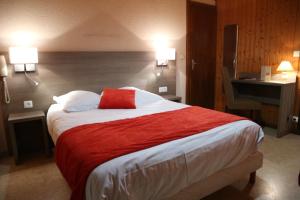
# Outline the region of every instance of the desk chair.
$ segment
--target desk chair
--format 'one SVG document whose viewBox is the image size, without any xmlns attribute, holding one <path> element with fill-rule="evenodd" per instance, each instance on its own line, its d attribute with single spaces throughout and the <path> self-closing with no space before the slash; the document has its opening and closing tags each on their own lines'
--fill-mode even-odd
<svg viewBox="0 0 300 200">
<path fill-rule="evenodd" d="M 249 99 L 236 97 L 232 84 L 233 75 L 230 73 L 228 68 L 223 66 L 222 70 L 223 74 L 223 84 L 225 95 L 225 99 L 226 103 L 225 108 L 225 112 L 228 112 L 238 110 L 250 110 L 251 117 L 254 121 L 255 120 L 256 112 L 260 114 L 262 106 L 263 105 L 259 102 Z M 259 121 L 261 121 L 260 118 Z"/>
</svg>

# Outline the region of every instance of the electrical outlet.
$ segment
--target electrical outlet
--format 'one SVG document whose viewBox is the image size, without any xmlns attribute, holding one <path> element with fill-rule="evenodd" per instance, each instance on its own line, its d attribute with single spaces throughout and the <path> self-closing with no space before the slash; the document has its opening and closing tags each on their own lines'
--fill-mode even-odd
<svg viewBox="0 0 300 200">
<path fill-rule="evenodd" d="M 162 86 L 164 87 L 159 87 L 159 93 L 164 93 L 168 92 L 168 90 L 167 86 Z"/>
<path fill-rule="evenodd" d="M 300 51 L 294 51 L 293 53 L 293 57 L 298 57 L 299 59 L 300 55 Z"/>
<path fill-rule="evenodd" d="M 292 120 L 294 123 L 298 123 L 299 118 L 297 117 L 299 116 L 294 116 L 293 115 Z"/>
<path fill-rule="evenodd" d="M 27 100 L 29 101 L 24 101 L 24 108 L 33 108 L 33 101 L 31 100 Z"/>
</svg>

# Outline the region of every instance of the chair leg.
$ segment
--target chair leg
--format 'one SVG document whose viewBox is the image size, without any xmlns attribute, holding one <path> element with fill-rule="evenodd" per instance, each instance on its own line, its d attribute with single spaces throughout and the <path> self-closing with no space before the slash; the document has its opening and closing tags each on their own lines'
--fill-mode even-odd
<svg viewBox="0 0 300 200">
<path fill-rule="evenodd" d="M 262 119 L 261 110 L 255 110 L 255 116 L 254 121 L 260 125 L 261 127 L 265 127 L 263 126 L 265 125 Z"/>
<path fill-rule="evenodd" d="M 250 174 L 249 183 L 249 184 L 254 185 L 256 181 L 256 172 L 257 171 L 253 172 Z"/>
<path fill-rule="evenodd" d="M 255 120 L 255 111 L 254 110 L 250 110 L 250 117 L 254 122 Z"/>
<path fill-rule="evenodd" d="M 229 113 L 229 110 L 227 106 L 225 106 L 225 112 L 228 113 Z"/>
<path fill-rule="evenodd" d="M 258 110 L 259 117 L 258 120 L 259 124 L 263 127 L 265 126 L 265 124 L 262 117 L 262 111 L 260 110 Z"/>
</svg>

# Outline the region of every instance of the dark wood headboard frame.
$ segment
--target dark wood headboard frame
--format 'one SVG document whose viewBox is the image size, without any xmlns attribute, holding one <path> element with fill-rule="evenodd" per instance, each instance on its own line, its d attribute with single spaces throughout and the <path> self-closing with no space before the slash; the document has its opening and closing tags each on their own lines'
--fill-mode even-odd
<svg viewBox="0 0 300 200">
<path fill-rule="evenodd" d="M 8 86 L 11 97 L 11 103 L 7 104 L 3 103 L 3 84 L 1 83 L 1 88 L 0 119 L 0 135 L 4 131 L 3 126 L 6 128 L 6 139 L 8 146 L 8 151 L 11 152 L 10 143 L 8 132 L 7 119 L 9 113 L 23 112 L 37 110 L 42 110 L 46 112 L 53 102 L 52 97 L 56 95 L 61 95 L 73 90 L 89 90 L 100 94 L 104 87 L 109 87 L 116 88 L 124 86 L 133 86 L 153 92 L 158 93 L 158 86 L 168 86 L 168 93 L 175 94 L 176 88 L 176 70 L 174 62 L 170 62 L 168 67 L 164 69 L 160 76 L 156 76 L 156 73 L 161 71 L 156 65 L 155 52 L 39 52 L 39 61 L 36 72 L 29 73 L 31 77 L 41 83 L 36 87 L 25 77 L 24 73 L 14 73 L 12 65 L 8 65 L 9 74 L 7 78 Z M 34 105 L 34 109 L 23 109 L 23 102 L 26 100 L 32 100 Z M 9 63 L 7 52 L 0 52 L 0 55 L 5 55 L 7 63 Z M 0 158 L 3 153 L 0 152 Z"/>
<path fill-rule="evenodd" d="M 176 73 L 175 64 L 171 62 L 169 66 L 163 72 L 161 76 L 155 76 L 160 69 L 156 67 L 155 52 L 39 52 L 39 61 L 36 72 L 29 73 L 31 77 L 37 80 L 40 84 L 36 87 L 25 77 L 24 73 L 15 73 L 9 64 L 9 75 L 7 78 L 8 85 L 11 97 L 11 103 L 7 105 L 3 103 L 4 113 L 4 119 L 6 119 L 8 113 L 19 112 L 25 112 L 31 110 L 42 110 L 46 111 L 53 102 L 51 97 L 55 95 L 60 95 L 73 90 L 87 90 L 99 93 L 105 87 L 109 87 L 116 88 L 124 86 L 133 86 L 153 92 L 158 93 L 158 86 L 168 86 L 168 93 L 175 94 L 176 88 Z M 34 109 L 23 109 L 23 100 L 33 100 Z"/>
</svg>

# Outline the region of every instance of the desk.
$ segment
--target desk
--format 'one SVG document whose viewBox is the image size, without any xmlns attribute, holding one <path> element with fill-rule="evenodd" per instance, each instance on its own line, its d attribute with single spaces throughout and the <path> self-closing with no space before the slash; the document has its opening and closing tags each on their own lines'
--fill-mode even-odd
<svg viewBox="0 0 300 200">
<path fill-rule="evenodd" d="M 269 104 L 279 106 L 279 113 L 277 127 L 277 138 L 288 134 L 291 128 L 291 118 L 290 118 L 293 114 L 294 101 L 295 97 L 295 88 L 296 84 L 294 82 L 290 82 L 268 81 L 270 82 L 255 80 L 232 80 L 235 95 L 238 97 L 245 98 L 253 99 L 265 104 Z"/>
</svg>

